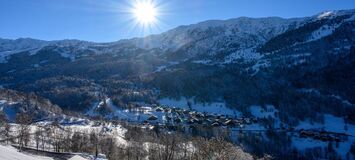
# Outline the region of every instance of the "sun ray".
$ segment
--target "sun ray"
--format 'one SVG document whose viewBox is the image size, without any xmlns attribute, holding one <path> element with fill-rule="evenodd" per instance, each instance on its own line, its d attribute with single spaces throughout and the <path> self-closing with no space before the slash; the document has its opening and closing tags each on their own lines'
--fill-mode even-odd
<svg viewBox="0 0 355 160">
<path fill-rule="evenodd" d="M 140 36 L 145 36 L 163 31 L 164 26 L 169 26 L 162 21 L 168 12 L 167 8 L 166 8 L 169 3 L 165 1 L 159 0 L 125 0 L 125 1 L 115 6 L 117 15 L 119 16 L 120 21 L 125 21 L 125 23 L 121 23 L 120 27 L 128 28 L 125 34 L 129 35 Z"/>
<path fill-rule="evenodd" d="M 157 9 L 157 8 L 153 1 L 149 0 L 140 0 L 135 2 L 132 12 L 137 21 L 143 25 L 148 25 L 156 21 L 158 12 Z"/>
</svg>

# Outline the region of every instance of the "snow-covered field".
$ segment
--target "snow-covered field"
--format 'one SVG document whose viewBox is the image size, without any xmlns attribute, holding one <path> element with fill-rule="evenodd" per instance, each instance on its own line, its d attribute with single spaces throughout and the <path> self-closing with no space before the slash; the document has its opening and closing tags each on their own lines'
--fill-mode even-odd
<svg viewBox="0 0 355 160">
<path fill-rule="evenodd" d="M 336 117 L 332 115 L 328 114 L 325 114 L 324 117 L 324 124 L 317 123 L 313 123 L 306 121 L 301 122 L 296 128 L 297 129 L 316 129 L 320 130 L 322 129 L 326 131 L 342 133 L 346 133 L 351 135 L 355 135 L 355 125 L 347 124 L 345 124 L 344 119 L 340 117 Z"/>
<path fill-rule="evenodd" d="M 204 103 L 193 103 L 193 99 L 187 99 L 183 97 L 179 100 L 176 100 L 167 98 L 161 99 L 158 101 L 160 105 L 185 109 L 189 110 L 191 109 L 195 111 L 203 113 L 204 112 L 212 114 L 218 114 L 227 115 L 235 117 L 235 116 L 239 117 L 243 114 L 235 110 L 226 107 L 226 104 L 223 102 L 217 102 L 202 104 Z M 107 107 L 111 109 L 113 113 L 106 115 L 106 118 L 111 118 L 115 117 L 121 120 L 126 120 L 132 122 L 142 122 L 148 118 L 153 115 L 159 118 L 154 122 L 158 122 L 162 123 L 166 121 L 166 113 L 162 112 L 158 112 L 153 108 L 149 105 L 142 105 L 138 108 L 127 109 L 118 107 L 113 104 L 110 98 L 107 98 L 106 101 Z M 86 114 L 90 116 L 95 116 L 100 114 L 96 111 L 103 105 L 103 101 L 98 103 L 94 104 L 91 108 Z M 188 107 L 188 101 L 191 102 L 191 108 Z"/>
<path fill-rule="evenodd" d="M 126 129 L 119 125 L 114 125 L 110 123 L 104 126 L 100 125 L 101 126 L 95 126 L 94 123 L 91 123 L 87 125 L 72 125 L 66 126 L 63 128 L 70 129 L 75 132 L 75 131 L 83 133 L 88 133 L 93 131 L 95 132 L 113 136 L 116 140 L 119 146 L 120 145 L 126 145 L 127 143 L 125 139 L 124 139 L 126 131 L 127 131 Z"/>
<path fill-rule="evenodd" d="M 343 118 L 334 116 L 329 114 L 325 114 L 324 117 L 324 122 L 323 124 L 317 123 L 312 123 L 308 121 L 304 121 L 299 124 L 296 128 L 297 129 L 306 129 L 323 130 L 331 132 L 341 133 L 345 133 L 353 136 L 348 136 L 348 140 L 344 142 L 340 142 L 337 147 L 335 142 L 333 143 L 333 147 L 336 151 L 339 154 L 343 157 L 346 157 L 345 156 L 350 149 L 351 145 L 351 144 L 355 142 L 355 137 L 353 137 L 355 134 L 355 125 L 347 124 L 345 123 Z M 308 148 L 320 147 L 323 148 L 327 147 L 329 142 L 326 142 L 319 140 L 309 138 L 305 138 L 293 137 L 292 140 L 292 145 L 298 149 L 302 151 Z"/>
<path fill-rule="evenodd" d="M 324 141 L 307 138 L 292 137 L 292 145 L 298 149 L 298 150 L 303 151 L 307 149 L 309 149 L 319 147 L 323 149 L 323 148 L 327 148 L 329 142 L 324 142 Z M 355 142 L 355 138 L 350 136 L 347 142 L 342 142 L 338 143 L 338 147 L 336 146 L 336 142 L 333 142 L 332 145 L 334 149 L 337 153 L 343 157 L 347 156 L 346 155 L 349 151 L 351 147 L 352 142 Z"/>
<path fill-rule="evenodd" d="M 126 120 L 132 122 L 141 122 L 148 119 L 149 116 L 154 114 L 155 115 L 159 117 L 159 121 L 161 121 L 163 116 L 164 115 L 160 112 L 156 112 L 149 106 L 143 106 L 139 108 L 135 108 L 129 109 L 121 108 L 113 104 L 112 100 L 110 98 L 106 98 L 106 107 L 110 109 L 112 112 L 106 115 L 106 118 L 117 118 L 121 120 Z M 95 103 L 91 108 L 86 114 L 90 116 L 96 116 L 101 114 L 97 111 L 102 107 L 103 107 L 104 102 L 98 102 L 100 103 Z"/>
<path fill-rule="evenodd" d="M 23 152 L 18 151 L 17 149 L 11 146 L 6 146 L 0 145 L 0 160 L 53 160 L 53 158 L 41 156 L 33 155 Z"/>
<path fill-rule="evenodd" d="M 205 112 L 215 114 L 220 114 L 236 116 L 241 116 L 241 113 L 235 110 L 231 109 L 227 107 L 225 102 L 221 102 L 203 103 L 194 103 L 194 100 L 192 99 L 188 99 L 184 97 L 182 97 L 178 100 L 168 98 L 164 98 L 157 101 L 162 105 L 177 107 L 178 108 L 189 109 L 188 104 L 188 102 L 191 102 L 191 109 L 195 110 L 199 112 Z"/>
<path fill-rule="evenodd" d="M 120 125 L 115 125 L 111 123 L 102 124 L 104 123 L 98 124 L 93 121 L 88 121 L 90 122 L 86 124 L 82 123 L 82 124 L 78 123 L 68 124 L 66 123 L 61 125 L 60 128 L 53 128 L 57 134 L 65 135 L 65 133 L 64 132 L 69 130 L 73 134 L 76 132 L 82 133 L 89 134 L 92 132 L 94 132 L 98 134 L 103 135 L 111 136 L 116 139 L 117 145 L 121 145 L 125 146 L 127 143 L 125 139 L 124 138 L 127 130 Z M 30 125 L 29 128 L 29 133 L 33 135 L 37 130 L 42 128 L 51 123 L 53 122 L 49 121 L 42 121 Z M 20 128 L 17 124 L 11 123 L 11 133 L 15 135 L 20 132 L 17 130 Z M 37 145 L 36 144 L 33 137 L 29 143 L 29 147 L 33 147 Z M 46 146 L 47 149 L 52 150 L 51 146 Z M 0 136 L 0 140 L 4 138 Z"/>
<path fill-rule="evenodd" d="M 277 111 L 274 106 L 270 105 L 266 105 L 265 109 L 260 106 L 251 106 L 250 109 L 251 114 L 256 117 L 261 118 L 266 118 L 270 117 L 275 118 L 275 114 Z"/>
</svg>

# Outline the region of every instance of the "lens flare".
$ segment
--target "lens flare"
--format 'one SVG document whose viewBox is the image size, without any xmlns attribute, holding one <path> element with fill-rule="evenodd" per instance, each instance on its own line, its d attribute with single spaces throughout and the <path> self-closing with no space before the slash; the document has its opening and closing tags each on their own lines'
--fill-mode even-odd
<svg viewBox="0 0 355 160">
<path fill-rule="evenodd" d="M 136 1 L 134 5 L 133 10 L 132 12 L 136 20 L 140 23 L 145 25 L 154 23 L 156 21 L 158 12 L 156 7 L 152 1 L 146 0 L 144 1 Z"/>
</svg>

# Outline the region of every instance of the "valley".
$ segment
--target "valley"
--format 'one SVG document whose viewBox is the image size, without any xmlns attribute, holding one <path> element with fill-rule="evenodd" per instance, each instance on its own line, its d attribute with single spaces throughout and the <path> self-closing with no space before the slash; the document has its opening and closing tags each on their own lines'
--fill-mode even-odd
<svg viewBox="0 0 355 160">
<path fill-rule="evenodd" d="M 66 158 L 77 157 L 92 159 L 99 157 L 103 159 L 170 159 L 204 159 L 209 156 L 213 159 L 353 159 L 355 155 L 355 69 L 355 10 L 333 10 L 302 18 L 281 18 L 277 17 L 255 18 L 242 17 L 226 20 L 213 20 L 178 27 L 163 33 L 139 38 L 125 39 L 114 42 L 100 43 L 77 40 L 65 40 L 47 41 L 28 38 L 10 39 L 0 39 L 0 143 L 0 151 L 15 151 L 14 147 L 43 154 L 49 152 L 62 155 Z M 19 153 L 12 153 L 21 157 L 26 156 Z"/>
</svg>

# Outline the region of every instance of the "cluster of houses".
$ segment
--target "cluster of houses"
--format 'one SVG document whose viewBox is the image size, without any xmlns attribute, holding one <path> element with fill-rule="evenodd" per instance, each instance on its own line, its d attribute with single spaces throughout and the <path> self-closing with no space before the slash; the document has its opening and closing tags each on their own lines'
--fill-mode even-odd
<svg viewBox="0 0 355 160">
<path fill-rule="evenodd" d="M 335 141 L 337 142 L 346 141 L 347 137 L 347 135 L 342 133 L 336 133 L 323 131 L 315 130 L 305 130 L 301 129 L 299 132 L 299 136 L 302 138 L 310 138 L 319 140 L 324 141 Z"/>
<path fill-rule="evenodd" d="M 159 112 L 164 113 L 165 117 L 165 123 L 176 125 L 184 124 L 191 125 L 197 124 L 210 126 L 215 127 L 223 126 L 232 127 L 236 127 L 243 128 L 243 126 L 262 122 L 263 120 L 262 118 L 250 117 L 252 118 L 244 117 L 240 117 L 228 115 L 216 114 L 209 113 L 203 112 L 198 112 L 193 110 L 178 108 L 172 108 L 165 106 L 158 106 L 154 108 L 155 112 Z M 319 140 L 324 141 L 334 141 L 341 142 L 347 140 L 347 134 L 329 132 L 317 130 L 306 130 L 302 129 L 300 130 L 296 130 L 292 127 L 288 128 L 283 125 L 277 130 L 282 130 L 290 132 L 297 132 L 301 138 L 310 138 Z M 142 123 L 147 124 L 153 123 L 159 119 L 156 115 L 150 115 L 147 120 Z"/>
<path fill-rule="evenodd" d="M 175 124 L 186 124 L 191 125 L 196 124 L 207 125 L 216 127 L 220 126 L 241 127 L 244 125 L 248 125 L 253 123 L 257 123 L 259 119 L 257 118 L 245 118 L 228 115 L 217 114 L 213 114 L 205 112 L 198 112 L 193 110 L 177 108 L 173 108 L 162 106 L 157 106 L 155 109 L 156 112 L 160 112 L 165 114 L 165 121 L 166 123 Z M 144 123 L 147 124 L 155 121 L 158 120 L 158 117 L 154 115 L 150 115 Z"/>
</svg>

